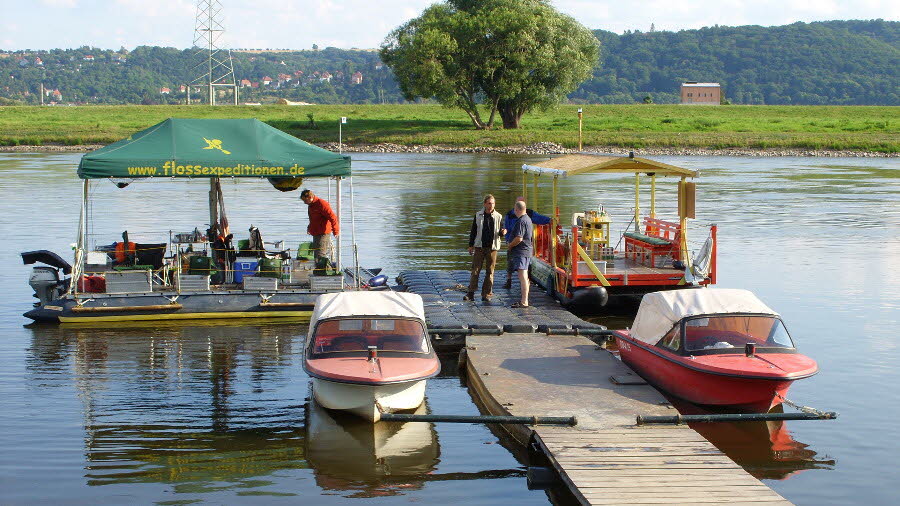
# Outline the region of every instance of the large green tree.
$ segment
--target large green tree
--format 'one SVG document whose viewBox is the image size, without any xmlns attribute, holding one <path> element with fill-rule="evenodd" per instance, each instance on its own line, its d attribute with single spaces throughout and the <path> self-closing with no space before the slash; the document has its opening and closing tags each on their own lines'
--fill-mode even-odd
<svg viewBox="0 0 900 506">
<path fill-rule="evenodd" d="M 381 46 L 380 57 L 393 71 L 406 99 L 434 98 L 444 105 L 464 109 L 477 129 L 490 129 L 499 113 L 505 128 L 518 128 L 523 115 L 534 108 L 545 108 L 557 103 L 589 77 L 598 60 L 599 43 L 592 33 L 572 18 L 556 11 L 547 0 L 450 0 L 430 6 L 421 15 L 392 31 Z"/>
</svg>

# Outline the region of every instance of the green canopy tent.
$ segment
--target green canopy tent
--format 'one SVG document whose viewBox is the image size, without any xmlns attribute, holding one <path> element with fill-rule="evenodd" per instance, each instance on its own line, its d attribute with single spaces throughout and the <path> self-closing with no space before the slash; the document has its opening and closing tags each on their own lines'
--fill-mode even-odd
<svg viewBox="0 0 900 506">
<path fill-rule="evenodd" d="M 271 178 L 292 177 L 346 177 L 350 175 L 351 158 L 312 145 L 255 119 L 179 119 L 171 118 L 127 138 L 84 155 L 79 163 L 78 174 L 81 179 L 152 177 L 267 177 Z"/>
<path fill-rule="evenodd" d="M 210 224 L 219 223 L 219 210 L 223 212 L 219 177 L 265 178 L 282 191 L 296 188 L 304 177 L 332 177 L 337 179 L 337 212 L 340 216 L 340 179 L 351 176 L 351 160 L 349 156 L 335 153 L 310 144 L 255 119 L 190 119 L 170 118 L 162 122 L 83 156 L 78 167 L 78 176 L 84 180 L 82 209 L 76 254 L 76 269 L 83 263 L 87 225 L 88 180 L 105 178 L 122 179 L 164 177 L 185 178 L 210 178 Z M 338 238 L 338 263 L 340 263 L 340 238 Z"/>
</svg>

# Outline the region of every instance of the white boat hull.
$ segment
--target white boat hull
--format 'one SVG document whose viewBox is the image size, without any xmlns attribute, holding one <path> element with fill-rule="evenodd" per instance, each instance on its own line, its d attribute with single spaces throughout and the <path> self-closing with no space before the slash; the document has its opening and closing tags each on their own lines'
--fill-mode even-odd
<svg viewBox="0 0 900 506">
<path fill-rule="evenodd" d="M 423 403 L 427 379 L 381 385 L 370 385 L 329 381 L 319 378 L 312 378 L 313 395 L 316 401 L 325 408 L 346 411 L 373 422 L 379 421 L 382 413 L 416 409 Z"/>
</svg>

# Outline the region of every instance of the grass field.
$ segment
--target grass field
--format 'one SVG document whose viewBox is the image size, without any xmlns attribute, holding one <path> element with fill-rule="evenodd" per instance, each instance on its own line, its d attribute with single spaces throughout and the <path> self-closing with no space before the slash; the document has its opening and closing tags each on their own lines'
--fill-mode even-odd
<svg viewBox="0 0 900 506">
<path fill-rule="evenodd" d="M 107 144 L 170 117 L 213 118 L 257 118 L 309 142 L 337 142 L 340 116 L 350 118 L 343 130 L 344 143 L 393 143 L 407 145 L 492 146 L 526 145 L 538 142 L 555 142 L 567 147 L 578 147 L 577 106 L 562 106 L 546 112 L 535 112 L 524 116 L 520 130 L 475 131 L 464 112 L 435 105 L 272 106 L 146 106 L 0 107 L 0 145 Z M 644 148 L 714 148 L 849 150 L 894 153 L 900 151 L 900 110 L 896 107 L 854 106 L 743 106 L 593 105 L 584 107 L 584 145 Z M 315 129 L 310 123 L 308 114 L 314 115 Z"/>
</svg>

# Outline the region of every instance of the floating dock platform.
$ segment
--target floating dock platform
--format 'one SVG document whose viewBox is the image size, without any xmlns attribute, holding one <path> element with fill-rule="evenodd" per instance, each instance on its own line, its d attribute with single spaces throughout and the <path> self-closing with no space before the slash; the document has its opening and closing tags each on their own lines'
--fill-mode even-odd
<svg viewBox="0 0 900 506">
<path fill-rule="evenodd" d="M 544 333 L 563 330 L 605 330 L 603 326 L 582 320 L 564 308 L 554 299 L 534 284 L 529 296 L 530 308 L 515 308 L 509 307 L 521 297 L 518 279 L 514 279 L 511 290 L 502 289 L 507 274 L 503 271 L 495 272 L 494 295 L 490 301 L 480 301 L 480 292 L 476 292 L 476 301 L 464 301 L 470 276 L 469 271 L 410 270 L 401 272 L 396 281 L 409 291 L 420 295 L 423 299 L 427 325 L 433 329 L 460 329 L 459 333 L 443 333 L 432 340 L 439 351 L 458 349 L 465 345 L 464 331 L 499 334 L 506 333 Z M 479 290 L 484 278 L 483 271 L 479 280 Z"/>
<path fill-rule="evenodd" d="M 785 499 L 748 473 L 695 431 L 686 426 L 636 426 L 636 415 L 673 415 L 678 413 L 660 393 L 648 385 L 609 352 L 584 337 L 510 333 L 497 336 L 470 336 L 466 338 L 466 374 L 470 390 L 489 414 L 528 416 L 576 416 L 578 424 L 574 427 L 505 425 L 504 429 L 529 451 L 531 465 L 552 469 L 563 489 L 580 504 L 720 504 L 757 506 L 791 504 Z"/>
</svg>

